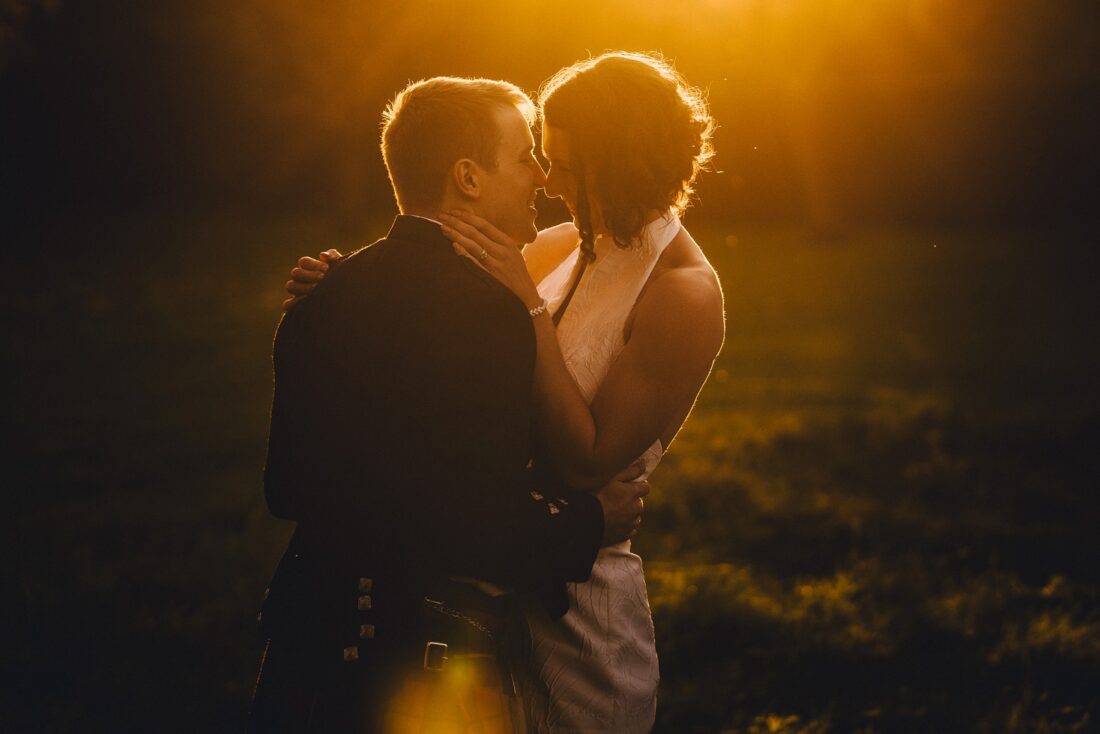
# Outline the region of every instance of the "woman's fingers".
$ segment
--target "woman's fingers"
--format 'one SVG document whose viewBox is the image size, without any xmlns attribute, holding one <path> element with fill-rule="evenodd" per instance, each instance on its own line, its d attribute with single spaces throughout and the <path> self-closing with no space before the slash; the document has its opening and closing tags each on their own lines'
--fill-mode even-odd
<svg viewBox="0 0 1100 734">
<path fill-rule="evenodd" d="M 474 227 L 490 239 L 499 244 L 516 249 L 520 248 L 510 237 L 497 228 L 489 221 L 472 212 L 455 209 L 447 213 L 449 216 L 462 221 Z"/>
<path fill-rule="evenodd" d="M 305 270 L 325 272 L 329 269 L 329 265 L 325 262 L 308 256 L 303 256 L 298 261 L 298 268 Z"/>
<path fill-rule="evenodd" d="M 292 268 L 290 275 L 295 282 L 315 284 L 323 279 L 326 273 L 320 270 L 313 270 L 300 267 Z"/>
<path fill-rule="evenodd" d="M 466 257 L 483 269 L 488 270 L 485 261 L 489 259 L 480 257 L 480 254 L 485 251 L 481 246 L 474 243 L 469 239 L 455 232 L 453 232 L 447 235 L 452 238 L 452 244 L 455 254 Z"/>
<path fill-rule="evenodd" d="M 463 233 L 453 228 L 443 225 L 443 233 L 454 242 L 460 245 L 467 254 L 472 257 L 483 267 L 488 267 L 490 263 L 496 259 L 499 254 L 493 245 L 485 242 L 483 237 Z"/>
<path fill-rule="evenodd" d="M 514 293 L 530 308 L 534 307 L 540 300 L 537 290 L 529 275 L 519 247 L 480 217 L 470 215 L 474 220 L 491 229 L 503 241 L 497 241 L 469 222 L 458 219 L 447 214 L 441 214 L 443 233 L 461 248 L 464 253 L 469 256 Z"/>
<path fill-rule="evenodd" d="M 299 259 L 298 266 L 293 268 L 290 272 L 291 280 L 286 283 L 285 287 L 288 292 L 296 297 L 307 295 L 325 276 L 329 268 L 328 264 L 319 260 L 306 256 Z"/>
<path fill-rule="evenodd" d="M 445 214 L 441 214 L 445 235 L 448 231 L 461 233 L 475 242 L 491 254 L 497 257 L 503 257 L 507 251 L 508 245 L 497 242 L 473 225 Z"/>
<path fill-rule="evenodd" d="M 306 282 L 302 282 L 294 280 L 286 281 L 285 290 L 289 293 L 295 296 L 303 296 L 309 294 L 316 285 L 315 283 Z"/>
<path fill-rule="evenodd" d="M 484 235 L 471 226 L 460 221 L 448 219 L 442 226 L 444 234 L 454 240 L 460 237 L 464 240 L 462 244 L 473 254 L 479 257 L 481 252 L 487 252 L 495 256 L 503 253 L 500 246 L 492 242 Z"/>
<path fill-rule="evenodd" d="M 283 301 L 283 309 L 287 310 L 303 297 L 309 294 L 318 283 L 323 280 L 330 268 L 329 262 L 336 263 L 343 259 L 343 255 L 336 249 L 330 249 L 319 254 L 319 260 L 305 255 L 297 261 L 297 266 L 290 271 L 291 280 L 286 282 L 285 288 L 292 297 Z"/>
</svg>

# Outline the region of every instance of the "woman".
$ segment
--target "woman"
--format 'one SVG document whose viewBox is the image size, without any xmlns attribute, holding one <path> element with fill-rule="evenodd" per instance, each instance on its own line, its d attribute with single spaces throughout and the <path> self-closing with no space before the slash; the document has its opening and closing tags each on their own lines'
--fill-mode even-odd
<svg viewBox="0 0 1100 734">
<path fill-rule="evenodd" d="M 539 98 L 544 120 L 542 147 L 548 163 L 546 195 L 563 198 L 574 220 L 543 231 L 525 250 L 482 218 L 458 211 L 439 215 L 458 255 L 469 256 L 508 287 L 533 311 L 537 339 L 536 390 L 537 428 L 545 456 L 553 470 L 574 487 L 596 488 L 641 456 L 651 472 L 685 420 L 725 338 L 722 296 L 716 273 L 677 217 L 688 203 L 697 174 L 713 153 L 709 142 L 714 126 L 702 97 L 659 57 L 611 52 L 563 69 L 544 85 Z M 527 614 L 531 644 L 522 682 L 524 704 L 532 731 L 649 732 L 654 720 L 659 671 L 641 562 L 627 542 L 600 550 L 589 582 L 569 585 L 570 611 L 559 621 L 532 607 Z M 321 275 L 322 262 L 307 258 L 295 273 L 295 294 Z"/>
</svg>

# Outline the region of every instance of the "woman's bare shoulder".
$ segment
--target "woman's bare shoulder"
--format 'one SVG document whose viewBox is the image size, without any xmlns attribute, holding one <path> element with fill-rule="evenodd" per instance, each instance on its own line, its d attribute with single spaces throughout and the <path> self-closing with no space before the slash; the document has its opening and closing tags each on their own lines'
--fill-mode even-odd
<svg viewBox="0 0 1100 734">
<path fill-rule="evenodd" d="M 572 221 L 567 221 L 541 230 L 538 234 L 538 241 L 545 241 L 549 242 L 562 239 L 573 240 L 573 244 L 576 244 L 575 239 L 579 237 L 579 233 L 575 225 Z"/>
<path fill-rule="evenodd" d="M 641 325 L 662 345 L 661 354 L 677 353 L 681 362 L 698 361 L 699 365 L 709 365 L 720 348 L 725 336 L 724 299 L 717 274 L 690 234 L 683 229 L 664 251 L 639 297 L 624 334 L 629 340 Z M 667 347 L 672 343 L 676 344 L 675 350 Z"/>
<path fill-rule="evenodd" d="M 638 302 L 637 312 L 662 314 L 701 327 L 707 327 L 721 338 L 724 333 L 724 298 L 717 274 L 706 260 L 670 268 L 651 280 Z"/>
<path fill-rule="evenodd" d="M 573 222 L 565 222 L 542 230 L 538 234 L 536 240 L 525 247 L 523 253 L 530 274 L 536 284 L 557 267 L 577 246 L 579 234 Z"/>
<path fill-rule="evenodd" d="M 721 286 L 717 273 L 701 248 L 686 229 L 682 228 L 660 258 L 642 295 L 649 291 L 659 295 L 662 300 L 670 298 L 677 299 L 687 296 L 688 302 L 702 308 L 722 307 L 722 295 Z"/>
</svg>

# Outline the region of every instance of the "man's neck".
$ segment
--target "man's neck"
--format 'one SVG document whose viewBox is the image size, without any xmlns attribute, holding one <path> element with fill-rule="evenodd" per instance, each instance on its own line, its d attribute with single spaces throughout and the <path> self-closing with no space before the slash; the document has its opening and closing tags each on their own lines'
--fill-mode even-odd
<svg viewBox="0 0 1100 734">
<path fill-rule="evenodd" d="M 438 204 L 433 206 L 412 206 L 399 209 L 401 214 L 418 217 L 439 223 L 440 213 L 458 209 L 471 209 L 471 203 L 455 196 L 450 192 L 444 192 Z"/>
</svg>

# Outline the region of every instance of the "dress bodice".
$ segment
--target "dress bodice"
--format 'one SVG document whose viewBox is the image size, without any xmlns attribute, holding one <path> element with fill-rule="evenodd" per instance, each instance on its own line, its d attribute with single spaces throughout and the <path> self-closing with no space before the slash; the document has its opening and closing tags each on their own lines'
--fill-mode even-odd
<svg viewBox="0 0 1100 734">
<path fill-rule="evenodd" d="M 639 296 L 661 255 L 682 228 L 678 217 L 670 212 L 646 225 L 637 241 L 628 249 L 618 247 L 611 237 L 598 237 L 594 244 L 596 259 L 587 268 L 557 328 L 557 336 L 566 366 L 587 402 L 591 403 L 615 359 L 624 347 L 626 324 Z M 579 256 L 579 246 L 539 283 L 538 292 L 546 300 L 550 313 L 556 312 L 572 284 Z M 654 469 L 664 451 L 658 439 L 644 454 L 647 475 Z"/>
<path fill-rule="evenodd" d="M 587 268 L 557 329 L 557 335 L 566 365 L 587 401 L 591 403 L 611 364 L 624 346 L 624 329 L 640 293 L 664 250 L 680 230 L 679 218 L 670 213 L 646 225 L 639 240 L 628 249 L 619 248 L 610 237 L 600 237 L 594 242 L 596 258 Z M 552 313 L 557 311 L 571 284 L 579 253 L 579 246 L 537 286 Z"/>
</svg>

